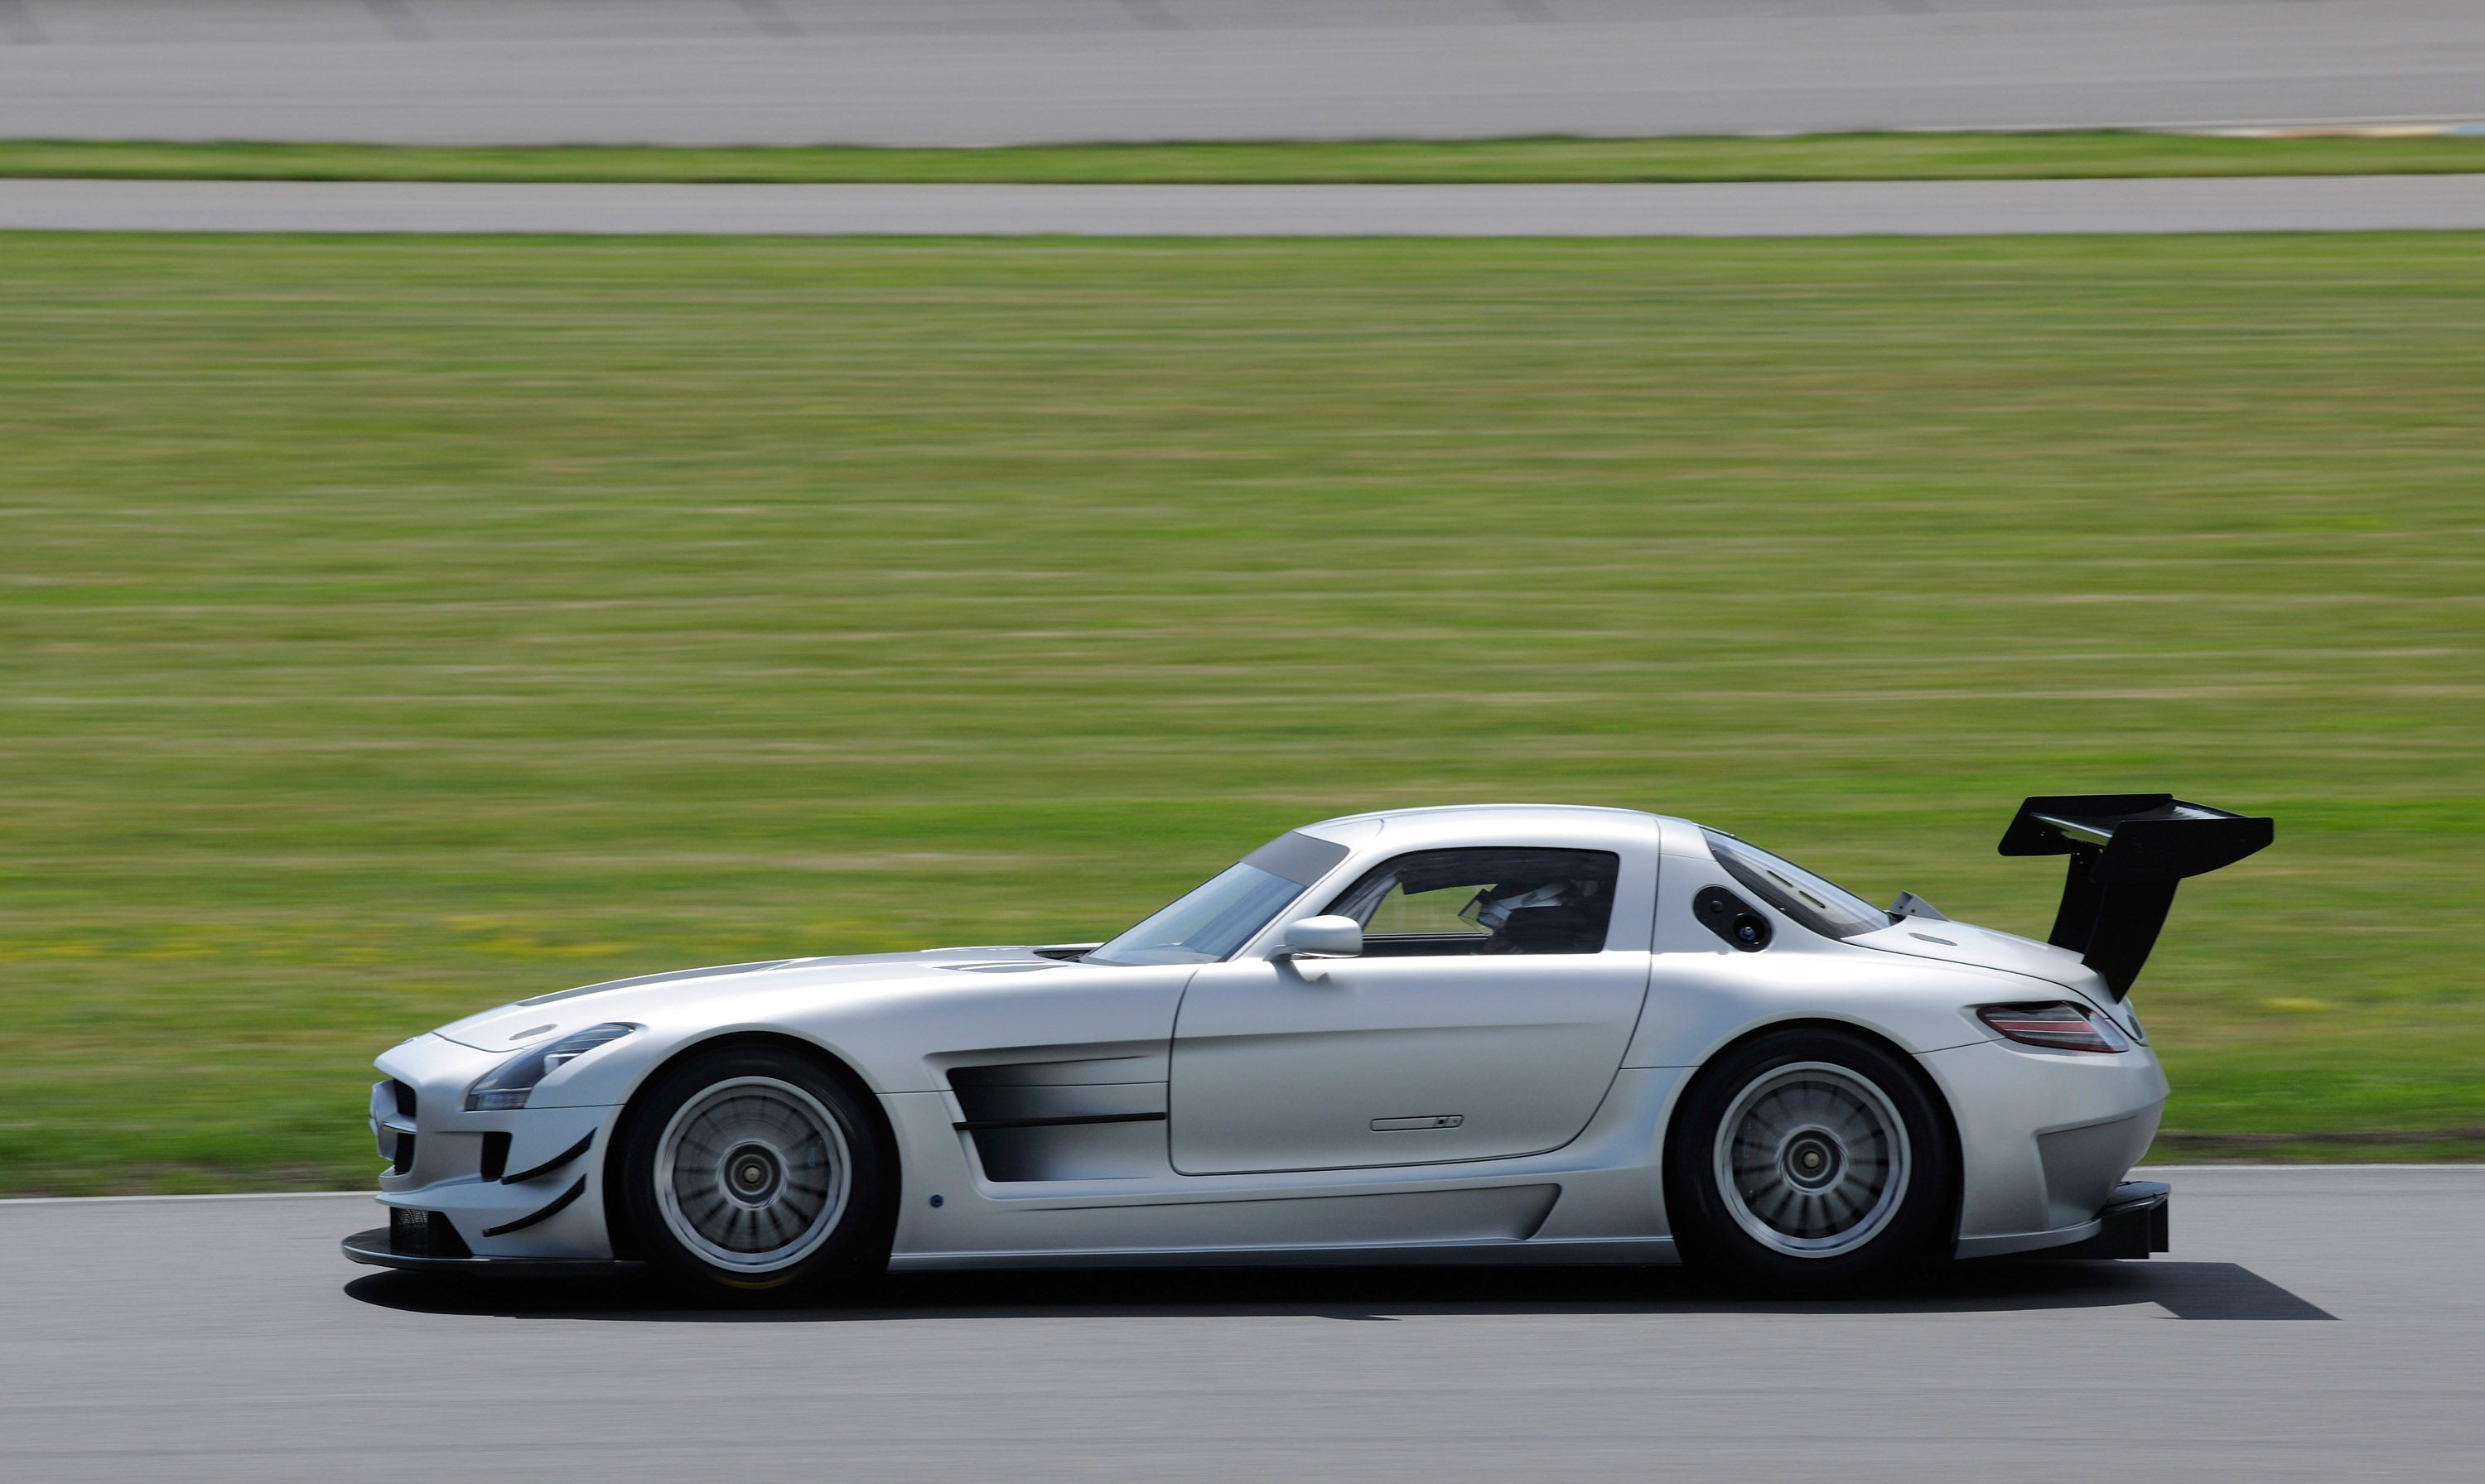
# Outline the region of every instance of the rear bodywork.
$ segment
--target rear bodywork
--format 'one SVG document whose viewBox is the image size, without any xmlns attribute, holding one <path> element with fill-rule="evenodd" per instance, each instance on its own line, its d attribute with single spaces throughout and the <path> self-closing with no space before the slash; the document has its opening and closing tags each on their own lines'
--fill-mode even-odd
<svg viewBox="0 0 2485 1484">
<path fill-rule="evenodd" d="M 1222 963 L 1133 965 L 1080 962 L 1086 945 L 1008 946 L 758 962 L 586 986 L 491 1010 L 401 1043 L 381 1057 L 371 1111 L 395 1228 L 348 1243 L 358 1260 L 550 1272 L 631 1257 L 614 1213 L 614 1150 L 635 1093 L 674 1059 L 730 1038 L 801 1047 L 848 1072 L 884 1115 L 901 1180 L 891 1268 L 1375 1261 L 1669 1262 L 1674 1255 L 1659 1171 L 1670 1118 L 1699 1068 L 1743 1039 L 1789 1024 L 1828 1023 L 1888 1042 L 1936 1090 L 1958 1143 L 1957 1255 L 2130 1247 L 2134 1210 L 2162 1236 L 2163 1192 L 2117 1190 L 2153 1137 L 2167 1085 L 2119 985 L 2089 948 L 2044 943 L 1945 920 L 1917 903 L 1882 930 L 1836 939 L 1775 913 L 1764 952 L 1732 948 L 1694 907 L 1706 889 L 1740 890 L 1694 823 L 1631 810 L 1496 804 L 1331 819 L 1287 836 L 1301 895 Z M 1448 966 L 1418 982 L 1384 959 L 1285 960 L 1271 957 L 1287 922 L 1320 909 L 1375 865 L 1409 851 L 1475 845 L 1609 851 L 1621 860 L 1604 947 L 1530 990 L 1506 958 L 1396 959 Z M 2110 1015 L 2135 1044 L 2117 1055 L 2045 1050 L 2009 1041 L 1976 1017 L 1978 1006 L 2065 1000 Z M 638 1028 L 560 1066 L 514 1111 L 467 1111 L 467 1090 L 524 1047 L 614 1022 Z"/>
</svg>

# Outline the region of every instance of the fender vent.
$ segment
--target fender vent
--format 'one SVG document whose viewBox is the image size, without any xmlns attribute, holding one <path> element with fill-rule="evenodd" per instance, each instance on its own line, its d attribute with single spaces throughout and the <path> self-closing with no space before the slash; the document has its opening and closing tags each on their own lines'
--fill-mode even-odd
<svg viewBox="0 0 2485 1484">
<path fill-rule="evenodd" d="M 987 1178 L 997 1182 L 1138 1177 L 1166 1171 L 1166 1083 L 1161 1080 L 1053 1081 L 1057 1077 L 1141 1078 L 1163 1067 L 1141 1056 L 956 1067 L 947 1074 L 964 1118 L 954 1125 L 971 1140 Z"/>
</svg>

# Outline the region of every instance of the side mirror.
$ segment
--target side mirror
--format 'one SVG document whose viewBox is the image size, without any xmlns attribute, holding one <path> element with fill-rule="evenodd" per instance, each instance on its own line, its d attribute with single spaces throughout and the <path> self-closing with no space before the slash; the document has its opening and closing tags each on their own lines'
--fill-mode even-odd
<svg viewBox="0 0 2485 1484">
<path fill-rule="evenodd" d="M 1354 918 L 1343 916 L 1322 916 L 1296 921 L 1285 930 L 1283 958 L 1339 958 L 1360 956 L 1363 948 L 1363 929 Z"/>
</svg>

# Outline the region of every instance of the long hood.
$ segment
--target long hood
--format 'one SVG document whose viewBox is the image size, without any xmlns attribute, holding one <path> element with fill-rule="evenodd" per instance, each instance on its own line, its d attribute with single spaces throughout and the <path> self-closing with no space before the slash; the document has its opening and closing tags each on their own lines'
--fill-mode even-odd
<svg viewBox="0 0 2485 1484">
<path fill-rule="evenodd" d="M 844 991 L 860 998 L 884 991 L 896 983 L 966 973 L 1009 974 L 1056 967 L 1058 962 L 1023 946 L 939 949 L 924 952 L 806 958 L 709 966 L 604 982 L 535 996 L 488 1010 L 438 1028 L 433 1034 L 478 1050 L 504 1051 L 599 1023 L 664 1019 L 694 1004 L 720 1006 L 728 1000 L 800 993 L 809 1002 L 833 1001 Z"/>
<path fill-rule="evenodd" d="M 2097 999 L 2100 1005 L 2109 1003 L 2103 979 L 2071 951 L 2007 932 L 1953 921 L 1912 918 L 1892 927 L 1848 939 L 1850 943 L 1886 952 L 2000 970 L 2045 980 Z"/>
</svg>

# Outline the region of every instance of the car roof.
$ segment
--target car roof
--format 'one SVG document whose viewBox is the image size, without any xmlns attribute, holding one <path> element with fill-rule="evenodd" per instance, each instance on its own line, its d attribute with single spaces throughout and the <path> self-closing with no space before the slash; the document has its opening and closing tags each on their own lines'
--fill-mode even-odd
<svg viewBox="0 0 2485 1484">
<path fill-rule="evenodd" d="M 1362 849 L 1382 844 L 1416 848 L 1435 844 L 1519 842 L 1552 843 L 1552 839 L 1652 837 L 1659 833 L 1667 818 L 1643 811 L 1597 806 L 1538 803 L 1492 803 L 1433 806 L 1376 811 L 1339 817 L 1300 827 L 1302 832 Z"/>
</svg>

